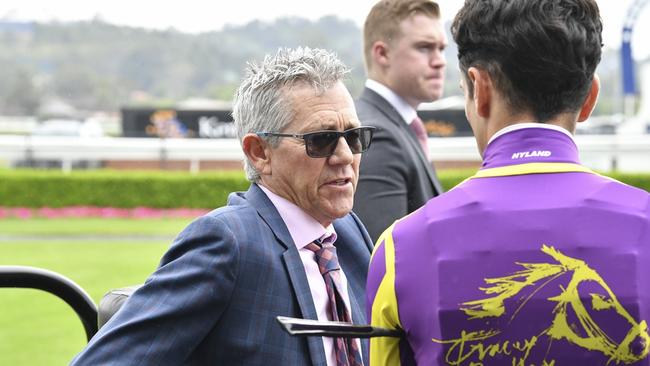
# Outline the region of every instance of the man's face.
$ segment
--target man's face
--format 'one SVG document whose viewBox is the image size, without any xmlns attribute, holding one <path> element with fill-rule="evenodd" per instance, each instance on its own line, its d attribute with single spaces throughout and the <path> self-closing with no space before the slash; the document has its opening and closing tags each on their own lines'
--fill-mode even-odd
<svg viewBox="0 0 650 366">
<path fill-rule="evenodd" d="M 388 48 L 387 55 L 389 64 L 388 64 L 386 77 L 388 86 L 414 108 L 420 103 L 433 101 L 439 99 L 443 90 L 444 74 L 446 63 L 443 52 L 447 44 L 446 34 L 439 20 L 422 14 L 417 14 L 403 20 L 400 24 L 401 36 L 396 40 L 387 42 Z"/>
<path fill-rule="evenodd" d="M 287 199 L 300 207 L 324 226 L 328 226 L 334 219 L 343 217 L 351 211 L 358 178 L 359 165 L 361 154 L 352 154 L 344 138 L 340 138 L 334 154 L 325 158 L 311 158 L 306 153 L 304 140 L 295 138 L 281 138 L 278 147 L 269 149 L 271 173 L 262 175 L 262 183 L 275 193 Z M 325 130 L 343 131 L 360 125 L 351 95 L 340 81 L 323 94 L 318 95 L 310 85 L 298 85 L 284 90 L 294 114 L 294 120 L 281 132 L 296 134 Z"/>
</svg>

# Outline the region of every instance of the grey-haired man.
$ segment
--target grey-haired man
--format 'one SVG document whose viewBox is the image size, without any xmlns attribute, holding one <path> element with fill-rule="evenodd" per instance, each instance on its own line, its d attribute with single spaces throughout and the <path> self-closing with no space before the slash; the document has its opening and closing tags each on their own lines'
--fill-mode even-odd
<svg viewBox="0 0 650 366">
<path fill-rule="evenodd" d="M 285 334 L 275 320 L 278 315 L 324 320 L 341 320 L 364 324 L 364 288 L 372 244 L 360 221 L 351 211 L 357 182 L 360 156 L 370 145 L 373 129 L 360 126 L 352 98 L 340 79 L 348 70 L 334 55 L 324 50 L 300 48 L 293 50 L 281 50 L 258 65 L 252 63 L 235 97 L 234 116 L 239 138 L 246 157 L 245 166 L 251 186 L 248 191 L 230 195 L 228 204 L 194 221 L 180 234 L 163 258 L 159 267 L 91 341 L 85 350 L 73 361 L 74 365 L 136 364 L 141 365 L 338 365 L 337 360 L 345 359 L 351 365 L 360 365 L 362 356 L 367 361 L 366 342 L 327 338 L 295 338 Z M 334 316 L 330 311 L 333 302 L 338 311 Z M 322 271 L 323 263 L 332 271 Z"/>
</svg>

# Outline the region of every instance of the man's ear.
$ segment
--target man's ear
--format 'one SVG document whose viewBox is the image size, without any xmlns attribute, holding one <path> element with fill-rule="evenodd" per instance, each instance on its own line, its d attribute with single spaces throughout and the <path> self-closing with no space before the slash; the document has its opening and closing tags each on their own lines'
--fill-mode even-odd
<svg viewBox="0 0 650 366">
<path fill-rule="evenodd" d="M 490 115 L 491 109 L 491 104 L 494 92 L 491 77 L 486 71 L 478 69 L 474 67 L 470 67 L 467 72 L 469 81 L 473 86 L 473 101 L 477 113 L 479 117 L 487 119 Z"/>
<path fill-rule="evenodd" d="M 250 133 L 245 135 L 242 141 L 242 149 L 249 161 L 261 175 L 266 175 L 271 174 L 271 157 L 269 144 L 262 138 L 255 134 Z"/>
<path fill-rule="evenodd" d="M 594 74 L 589 92 L 580 110 L 578 117 L 578 122 L 582 122 L 586 120 L 590 116 L 594 109 L 596 105 L 600 89 L 600 81 L 598 75 Z"/>
<path fill-rule="evenodd" d="M 389 56 L 389 48 L 386 42 L 381 41 L 377 41 L 373 43 L 371 50 L 371 56 L 376 64 L 383 68 L 389 65 L 390 61 Z"/>
</svg>

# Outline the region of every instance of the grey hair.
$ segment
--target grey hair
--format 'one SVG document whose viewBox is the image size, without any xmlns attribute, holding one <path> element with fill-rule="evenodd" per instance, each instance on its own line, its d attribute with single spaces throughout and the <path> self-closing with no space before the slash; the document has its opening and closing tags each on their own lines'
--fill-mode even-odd
<svg viewBox="0 0 650 366">
<path fill-rule="evenodd" d="M 295 49 L 280 48 L 274 56 L 267 55 L 261 64 L 249 62 L 246 68 L 246 74 L 234 97 L 233 106 L 233 117 L 240 145 L 245 134 L 260 132 L 281 132 L 293 120 L 293 112 L 286 92 L 287 88 L 297 84 L 306 84 L 312 86 L 318 93 L 323 93 L 343 78 L 349 70 L 335 54 L 326 50 L 299 47 Z M 244 164 L 247 179 L 252 182 L 259 182 L 260 174 L 246 157 Z M 279 137 L 266 137 L 272 147 L 276 147 L 279 142 Z"/>
</svg>

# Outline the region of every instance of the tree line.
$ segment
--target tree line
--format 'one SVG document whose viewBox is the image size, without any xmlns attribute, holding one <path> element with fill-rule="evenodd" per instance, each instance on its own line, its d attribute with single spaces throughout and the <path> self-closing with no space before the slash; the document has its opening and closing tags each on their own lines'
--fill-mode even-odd
<svg viewBox="0 0 650 366">
<path fill-rule="evenodd" d="M 113 25 L 98 19 L 75 22 L 25 23 L 0 22 L 0 115 L 38 115 L 39 107 L 48 99 L 62 100 L 80 110 L 97 111 L 115 111 L 125 105 L 170 105 L 177 101 L 190 97 L 203 97 L 230 101 L 241 78 L 245 63 L 250 60 L 258 60 L 282 47 L 306 46 L 332 49 L 352 70 L 346 83 L 354 96 L 363 89 L 364 75 L 361 29 L 352 21 L 332 16 L 326 16 L 314 21 L 295 17 L 279 19 L 271 22 L 255 21 L 239 26 L 227 26 L 218 31 L 190 34 L 171 29 L 157 30 Z M 617 61 L 615 52 L 605 53 L 603 64 L 608 72 L 600 77 L 604 85 L 601 103 L 605 113 L 616 107 L 618 68 L 613 66 Z M 456 50 L 450 36 L 450 46 L 446 53 L 448 63 L 445 96 L 459 95 Z"/>
</svg>

